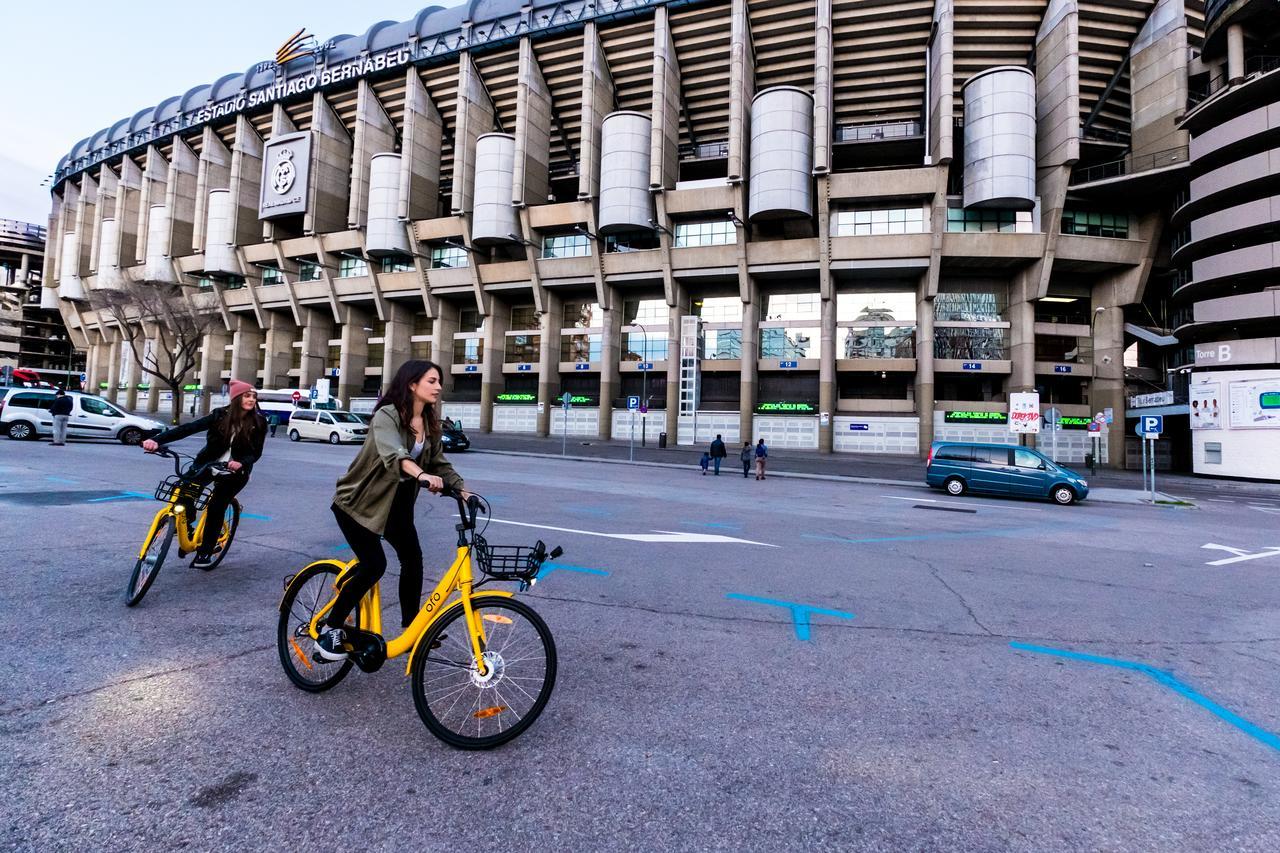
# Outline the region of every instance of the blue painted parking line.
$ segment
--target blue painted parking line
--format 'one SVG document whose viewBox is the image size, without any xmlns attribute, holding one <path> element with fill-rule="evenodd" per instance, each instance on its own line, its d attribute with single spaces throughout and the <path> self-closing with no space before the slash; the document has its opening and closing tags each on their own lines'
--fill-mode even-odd
<svg viewBox="0 0 1280 853">
<path fill-rule="evenodd" d="M 255 519 L 258 520 L 270 521 L 273 519 L 269 516 L 245 512 L 241 512 L 241 518 Z"/>
<path fill-rule="evenodd" d="M 1141 673 L 1188 699 L 1226 722 L 1274 749 L 1280 750 L 1280 736 L 1264 729 L 1215 702 L 1177 679 L 1170 673 L 1140 662 L 1117 659 L 1028 644 L 1014 641 L 1009 644 L 1015 649 L 1122 669 Z"/>
<path fill-rule="evenodd" d="M 330 549 L 332 553 L 351 550 L 349 544 L 345 543 L 340 543 L 342 544 L 335 545 Z"/>
<path fill-rule="evenodd" d="M 610 573 L 604 570 L 584 567 L 560 563 L 545 563 L 536 576 L 540 580 L 555 571 L 566 571 L 597 576 L 607 577 Z"/>
<path fill-rule="evenodd" d="M 134 492 L 123 492 L 117 495 L 88 499 L 87 502 L 102 502 L 120 500 L 152 499 L 152 493 Z"/>
<path fill-rule="evenodd" d="M 743 525 L 738 523 L 682 521 L 681 524 L 685 526 L 694 526 L 715 529 L 724 529 L 738 531 L 743 530 Z"/>
<path fill-rule="evenodd" d="M 791 612 L 796 638 L 801 641 L 807 641 L 811 639 L 811 615 L 816 614 L 848 619 L 855 619 L 854 614 L 800 603 L 783 601 L 736 593 L 726 593 L 727 598 L 789 609 Z"/>
</svg>

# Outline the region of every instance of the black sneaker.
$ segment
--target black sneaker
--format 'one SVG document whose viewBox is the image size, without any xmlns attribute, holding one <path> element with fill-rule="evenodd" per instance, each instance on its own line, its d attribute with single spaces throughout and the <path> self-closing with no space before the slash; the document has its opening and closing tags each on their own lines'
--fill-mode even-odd
<svg viewBox="0 0 1280 853">
<path fill-rule="evenodd" d="M 348 643 L 345 631 L 340 628 L 330 628 L 322 633 L 315 643 L 317 654 L 323 659 L 331 661 L 340 661 L 346 659 L 352 650 L 352 646 Z"/>
<path fill-rule="evenodd" d="M 197 553 L 191 564 L 192 567 L 208 571 L 213 567 L 214 560 L 214 556 L 210 554 L 201 554 Z"/>
</svg>

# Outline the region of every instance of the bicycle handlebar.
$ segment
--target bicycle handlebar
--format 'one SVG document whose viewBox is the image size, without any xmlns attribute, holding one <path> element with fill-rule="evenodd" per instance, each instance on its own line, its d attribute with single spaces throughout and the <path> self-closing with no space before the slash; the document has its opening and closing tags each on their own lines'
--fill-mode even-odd
<svg viewBox="0 0 1280 853">
<path fill-rule="evenodd" d="M 147 451 L 148 453 L 165 458 L 170 458 L 174 460 L 175 475 L 189 480 L 193 479 L 208 470 L 213 469 L 216 477 L 233 473 L 223 462 L 213 461 L 192 470 L 184 475 L 181 470 L 183 460 L 194 460 L 194 457 L 186 456 L 164 446 L 160 446 L 156 451 Z"/>
</svg>

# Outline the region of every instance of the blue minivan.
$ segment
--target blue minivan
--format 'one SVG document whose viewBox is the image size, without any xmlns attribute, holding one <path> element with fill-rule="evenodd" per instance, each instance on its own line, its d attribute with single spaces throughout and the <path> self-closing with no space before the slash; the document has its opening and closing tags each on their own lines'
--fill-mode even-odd
<svg viewBox="0 0 1280 853">
<path fill-rule="evenodd" d="M 950 495 L 959 496 L 969 492 L 1016 497 L 1050 498 L 1060 505 L 1068 505 L 1085 498 L 1088 493 L 1088 482 L 1077 473 L 1054 462 L 1034 449 L 998 444 L 984 444 L 940 441 L 932 444 L 926 466 L 926 482 L 931 487 L 944 489 Z"/>
</svg>

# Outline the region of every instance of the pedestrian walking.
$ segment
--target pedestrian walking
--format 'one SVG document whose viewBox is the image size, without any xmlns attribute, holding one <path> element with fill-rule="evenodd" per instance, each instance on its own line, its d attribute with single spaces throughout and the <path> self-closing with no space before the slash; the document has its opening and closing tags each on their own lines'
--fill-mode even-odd
<svg viewBox="0 0 1280 853">
<path fill-rule="evenodd" d="M 743 471 L 743 477 L 746 478 L 749 476 L 750 468 L 754 457 L 754 453 L 750 442 L 746 440 L 740 453 L 740 459 Z"/>
<path fill-rule="evenodd" d="M 73 401 L 63 390 L 59 388 L 50 407 L 50 412 L 53 418 L 53 446 L 66 446 L 67 429 L 71 413 L 73 409 Z"/>
<path fill-rule="evenodd" d="M 714 475 L 719 476 L 722 460 L 727 457 L 727 450 L 721 435 L 717 434 L 716 438 L 712 442 L 710 446 L 710 455 L 714 468 Z"/>
<path fill-rule="evenodd" d="M 700 461 L 701 473 L 705 476 L 708 472 L 711 459 L 709 452 L 705 451 L 702 454 Z"/>
<path fill-rule="evenodd" d="M 754 450 L 756 469 L 756 479 L 761 480 L 765 479 L 766 462 L 768 455 L 768 449 L 764 439 L 760 438 Z"/>
<path fill-rule="evenodd" d="M 276 435 L 280 420 L 278 413 L 270 413 L 268 417 L 269 433 L 270 437 L 275 437 Z"/>
</svg>

